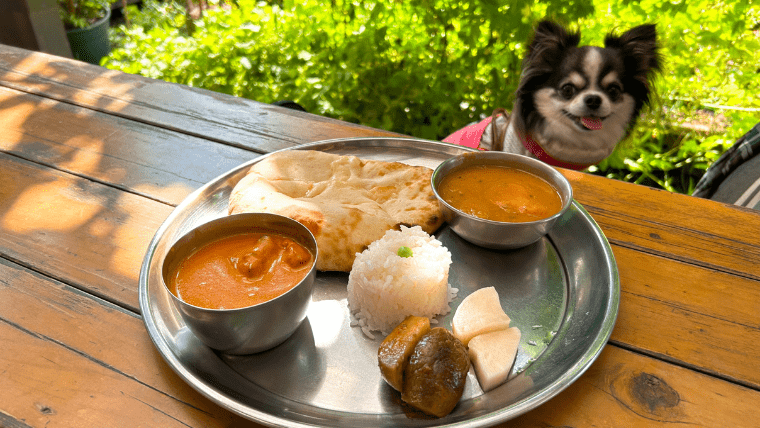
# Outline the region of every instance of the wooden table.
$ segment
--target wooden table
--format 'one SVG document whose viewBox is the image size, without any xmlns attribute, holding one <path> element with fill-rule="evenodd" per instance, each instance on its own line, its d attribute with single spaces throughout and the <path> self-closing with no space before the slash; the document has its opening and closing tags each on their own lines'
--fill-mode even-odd
<svg viewBox="0 0 760 428">
<path fill-rule="evenodd" d="M 394 135 L 387 132 L 264 104 L 117 72 L 75 61 L 0 45 L 0 422 L 4 427 L 218 427 L 257 426 L 210 402 L 175 375 L 155 349 L 141 319 L 138 302 L 138 274 L 147 245 L 164 219 L 190 192 L 228 170 L 265 152 L 330 138 Z M 663 426 L 760 427 L 760 212 L 575 172 L 565 172 L 574 187 L 576 199 L 589 211 L 609 239 L 619 267 L 621 287 L 620 311 L 610 342 L 589 371 L 547 404 L 502 425 L 506 427 L 642 427 Z"/>
</svg>

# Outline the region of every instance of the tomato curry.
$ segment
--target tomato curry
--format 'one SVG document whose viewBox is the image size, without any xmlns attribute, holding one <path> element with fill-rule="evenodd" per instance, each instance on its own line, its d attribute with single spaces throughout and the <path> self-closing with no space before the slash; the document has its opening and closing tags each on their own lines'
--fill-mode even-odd
<svg viewBox="0 0 760 428">
<path fill-rule="evenodd" d="M 213 309 L 230 309 L 251 306 L 273 299 L 291 289 L 307 276 L 314 261 L 313 254 L 302 245 L 288 237 L 271 233 L 246 233 L 219 239 L 211 242 L 200 248 L 183 260 L 171 277 L 168 286 L 171 292 L 186 303 L 196 306 Z"/>
</svg>

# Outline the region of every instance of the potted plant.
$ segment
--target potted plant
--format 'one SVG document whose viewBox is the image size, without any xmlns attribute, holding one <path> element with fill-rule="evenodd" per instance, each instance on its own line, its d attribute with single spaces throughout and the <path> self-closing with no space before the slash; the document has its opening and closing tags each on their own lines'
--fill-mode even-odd
<svg viewBox="0 0 760 428">
<path fill-rule="evenodd" d="M 73 57 L 80 60 L 95 64 L 99 64 L 101 58 L 107 55 L 111 49 L 108 37 L 109 22 L 111 13 L 111 0 L 58 0 L 61 18 L 63 22 L 71 48 Z"/>
</svg>

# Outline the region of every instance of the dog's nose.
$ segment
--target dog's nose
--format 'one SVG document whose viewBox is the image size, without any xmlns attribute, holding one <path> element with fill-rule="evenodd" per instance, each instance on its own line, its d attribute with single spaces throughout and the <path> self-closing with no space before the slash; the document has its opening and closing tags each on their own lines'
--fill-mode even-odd
<svg viewBox="0 0 760 428">
<path fill-rule="evenodd" d="M 592 110 L 595 110 L 599 108 L 602 102 L 601 96 L 597 95 L 589 95 L 584 98 L 584 102 L 587 107 Z"/>
</svg>

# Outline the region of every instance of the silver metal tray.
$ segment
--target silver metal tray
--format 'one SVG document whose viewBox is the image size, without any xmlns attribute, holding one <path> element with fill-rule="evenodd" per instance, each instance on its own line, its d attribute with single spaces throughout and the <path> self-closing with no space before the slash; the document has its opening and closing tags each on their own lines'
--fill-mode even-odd
<svg viewBox="0 0 760 428">
<path fill-rule="evenodd" d="M 575 381 L 598 356 L 610 336 L 617 316 L 619 297 L 619 275 L 609 244 L 596 223 L 576 201 L 547 237 L 528 247 L 510 252 L 481 249 L 459 238 L 444 225 L 436 234 L 452 254 L 449 283 L 459 290 L 453 309 L 471 292 L 481 287 L 495 286 L 504 309 L 523 333 L 512 376 L 506 384 L 484 394 L 471 370 L 462 399 L 451 414 L 437 420 L 410 409 L 381 378 L 377 364 L 377 349 L 382 337 L 371 340 L 357 327 L 351 327 L 346 298 L 347 273 L 319 273 L 306 321 L 287 342 L 267 352 L 243 357 L 225 356 L 205 347 L 185 326 L 160 281 L 160 267 L 170 245 L 193 227 L 226 214 L 230 191 L 259 157 L 222 175 L 187 197 L 168 217 L 155 234 L 146 253 L 139 278 L 140 305 L 148 333 L 170 367 L 199 392 L 228 410 L 270 427 L 352 427 L 363 426 L 406 427 L 442 426 L 477 427 L 494 425 L 538 407 Z M 434 167 L 447 158 L 471 149 L 444 143 L 423 140 L 390 138 L 366 138 L 323 141 L 296 147 L 396 162 Z M 438 324 L 450 328 L 453 311 L 437 319 Z"/>
</svg>

